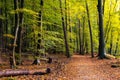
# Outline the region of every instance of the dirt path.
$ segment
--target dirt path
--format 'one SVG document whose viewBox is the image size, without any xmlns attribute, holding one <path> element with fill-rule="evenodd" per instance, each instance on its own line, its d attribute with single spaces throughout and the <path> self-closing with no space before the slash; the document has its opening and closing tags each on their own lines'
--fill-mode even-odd
<svg viewBox="0 0 120 80">
<path fill-rule="evenodd" d="M 103 60 L 99 60 L 96 58 L 91 58 L 90 56 L 86 55 L 75 55 L 70 59 L 68 59 L 64 56 L 65 57 L 61 56 L 57 57 L 57 56 L 53 58 L 53 62 L 52 64 L 48 64 L 44 63 L 46 64 L 36 65 L 22 65 L 20 69 L 25 69 L 34 70 L 38 69 L 37 70 L 42 68 L 45 67 L 49 66 L 52 70 L 52 73 L 44 75 L 25 75 L 10 77 L 10 79 L 6 77 L 0 78 L 0 80 L 120 80 L 120 68 L 111 68 L 111 63 L 117 60 L 109 60 L 105 59 Z M 55 61 L 56 61 L 58 62 L 54 62 Z"/>
<path fill-rule="evenodd" d="M 64 69 L 61 76 L 63 79 L 72 80 L 120 80 L 120 68 L 112 68 L 110 67 L 111 61 L 112 60 L 99 60 L 96 58 L 92 59 L 92 58 L 89 57 L 91 56 L 86 56 L 74 55 L 71 60 L 70 63 L 67 64 Z"/>
</svg>

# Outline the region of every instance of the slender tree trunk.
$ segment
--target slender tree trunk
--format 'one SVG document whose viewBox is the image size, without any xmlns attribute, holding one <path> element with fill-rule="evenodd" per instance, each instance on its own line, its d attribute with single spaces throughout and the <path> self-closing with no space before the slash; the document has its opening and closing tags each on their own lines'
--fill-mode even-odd
<svg viewBox="0 0 120 80">
<path fill-rule="evenodd" d="M 68 20 L 66 19 L 68 19 L 67 10 L 67 1 L 65 0 L 65 26 L 67 31 L 68 24 Z"/>
<path fill-rule="evenodd" d="M 104 37 L 105 39 L 105 43 L 107 43 L 110 30 L 111 30 L 111 5 L 110 7 L 109 14 L 109 18 L 106 25 L 105 29 L 105 33 Z"/>
<path fill-rule="evenodd" d="M 70 5 L 68 1 L 68 22 L 70 35 L 70 43 L 72 43 L 72 31 L 71 22 L 71 18 L 70 9 Z"/>
<path fill-rule="evenodd" d="M 70 57 L 69 48 L 67 37 L 67 30 L 65 24 L 64 20 L 65 22 L 63 15 L 62 5 L 62 1 L 60 0 L 59 0 L 60 2 L 60 4 L 61 16 L 62 23 L 64 35 L 64 39 L 66 51 L 66 55 L 68 59 Z"/>
<path fill-rule="evenodd" d="M 112 54 L 112 50 L 113 42 L 112 44 L 113 38 L 112 32 L 111 30 L 111 35 L 110 44 L 110 48 L 109 53 Z"/>
<path fill-rule="evenodd" d="M 85 50 L 86 52 L 84 53 L 88 54 L 88 42 L 86 38 L 85 41 Z"/>
<path fill-rule="evenodd" d="M 14 66 L 14 69 L 16 65 L 15 56 L 15 50 L 17 38 L 18 33 L 19 29 L 19 17 L 18 13 L 15 13 L 15 28 L 14 26 L 15 30 L 15 33 L 14 31 L 15 35 L 15 36 L 13 44 L 13 52 L 12 56 L 13 60 L 13 64 L 12 67 L 13 65 L 12 69 Z M 18 0 L 14 0 L 14 10 L 18 9 Z"/>
<path fill-rule="evenodd" d="M 21 56 L 22 44 L 22 35 L 23 23 L 24 18 L 23 17 L 23 12 L 20 12 L 19 15 L 19 25 L 20 23 L 18 34 L 18 41 L 17 42 L 18 46 L 18 50 L 17 50 L 19 53 L 19 62 L 17 64 L 21 65 L 22 63 Z M 23 9 L 24 5 L 24 0 L 21 0 L 20 3 L 20 9 Z"/>
<path fill-rule="evenodd" d="M 76 45 L 76 52 L 79 53 L 79 39 L 78 32 L 78 28 L 76 27 L 76 43 L 75 41 Z M 76 26 L 78 26 L 77 24 L 76 22 Z"/>
<path fill-rule="evenodd" d="M 42 35 L 43 37 L 42 30 L 42 25 L 43 27 L 42 20 L 43 10 L 43 6 L 44 2 L 45 1 L 41 0 L 40 1 L 41 10 L 39 12 L 39 16 L 38 21 L 39 19 L 38 26 L 41 28 L 39 29 L 41 33 L 38 33 L 38 37 L 41 38 L 41 39 L 38 40 L 37 49 L 43 48 L 42 47 L 41 42 L 42 42 Z"/>
<path fill-rule="evenodd" d="M 38 37 L 35 32 L 35 28 L 36 24 L 31 25 L 34 26 L 32 30 L 34 34 L 33 33 L 33 38 L 30 40 L 34 40 L 32 41 L 34 42 L 32 46 L 34 50 L 34 53 L 36 53 L 37 49 L 37 45 L 39 44 L 36 44 L 36 38 Z M 32 6 L 32 10 L 35 10 L 35 5 L 34 4 L 36 3 L 35 0 L 32 1 L 33 5 Z M 33 20 L 36 20 L 35 16 L 34 18 L 33 16 Z M 34 57 L 36 57 L 36 54 L 34 54 Z M 38 20 L 40 21 L 39 18 Z M 39 16 L 39 15 L 38 14 L 38 16 Z"/>
<path fill-rule="evenodd" d="M 99 54 L 98 55 L 100 59 L 102 59 L 106 57 L 105 54 L 105 49 L 104 36 L 103 23 L 103 13 L 102 4 L 102 0 L 98 0 L 98 6 L 99 20 L 99 52 L 98 50 Z"/>
<path fill-rule="evenodd" d="M 44 49 L 43 44 L 43 39 L 42 41 L 43 37 L 43 30 L 42 32 L 43 28 L 42 29 L 43 25 L 43 21 L 42 23 L 43 17 L 42 19 L 43 15 L 43 11 L 44 1 L 42 0 L 40 0 L 40 4 L 41 10 L 39 12 L 39 16 L 38 21 L 39 19 L 38 25 L 40 28 L 39 27 L 40 33 L 38 33 L 38 39 L 39 37 L 37 45 L 37 51 L 35 55 L 37 57 L 41 56 L 40 55 L 40 53 L 43 53 L 38 51 L 41 49 L 42 52 L 43 47 Z M 36 58 L 33 63 L 34 64 L 40 64 L 40 62 L 39 58 Z"/>
<path fill-rule="evenodd" d="M 108 35 L 111 29 L 111 12 L 112 8 L 110 7 L 112 7 L 110 3 L 109 17 L 109 18 L 106 25 L 104 39 L 105 37 L 105 43 L 109 42 L 108 41 L 108 39 L 109 35 Z M 115 4 L 113 8 L 113 10 L 115 10 L 118 0 L 116 0 Z"/>
<path fill-rule="evenodd" d="M 91 48 L 91 56 L 93 59 L 94 55 L 93 46 L 93 41 L 92 32 L 90 20 L 89 12 L 87 0 L 85 1 L 86 3 L 86 7 L 88 20 L 89 30 L 90 36 Z"/>
<path fill-rule="evenodd" d="M 5 18 L 6 16 L 5 25 L 5 34 L 8 34 L 8 18 L 7 20 L 8 16 L 8 12 L 7 12 L 8 10 L 7 5 L 7 1 L 6 0 L 4 1 L 5 3 L 4 2 L 5 10 Z M 7 36 L 5 39 L 5 51 L 7 49 L 7 45 L 6 45 L 8 42 Z"/>
<path fill-rule="evenodd" d="M 3 47 L 3 21 L 0 17 L 0 51 Z M 1 5 L 0 7 L 0 14 L 2 17 L 2 13 L 3 11 Z"/>
<path fill-rule="evenodd" d="M 120 36 L 119 38 L 120 33 L 119 32 L 118 36 L 115 49 L 115 56 L 117 53 L 119 45 L 119 42 L 120 38 L 119 40 Z"/>
<path fill-rule="evenodd" d="M 106 0 L 103 0 L 103 15 L 105 11 L 105 4 Z"/>
<path fill-rule="evenodd" d="M 79 32 L 78 30 L 79 38 L 79 46 L 80 50 L 79 48 L 79 54 L 82 54 L 82 44 L 81 31 L 81 23 L 79 18 L 78 23 L 78 28 Z"/>
<path fill-rule="evenodd" d="M 83 55 L 85 52 L 85 17 L 81 18 L 83 19 L 83 25 L 82 32 L 83 30 L 82 39 L 82 48 L 83 46 L 82 51 Z"/>
</svg>

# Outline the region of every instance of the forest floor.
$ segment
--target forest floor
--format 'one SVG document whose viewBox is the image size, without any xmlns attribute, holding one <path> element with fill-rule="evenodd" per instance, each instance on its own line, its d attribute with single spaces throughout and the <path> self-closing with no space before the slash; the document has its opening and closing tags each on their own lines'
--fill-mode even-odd
<svg viewBox="0 0 120 80">
<path fill-rule="evenodd" d="M 88 55 L 74 55 L 69 59 L 68 59 L 64 56 L 58 55 L 60 56 L 56 55 L 52 56 L 54 55 L 50 56 L 53 58 L 53 63 L 49 64 L 45 63 L 46 62 L 41 62 L 41 65 L 31 65 L 32 61 L 33 60 L 28 60 L 28 59 L 23 62 L 25 63 L 21 66 L 18 66 L 18 69 L 22 69 L 37 70 L 48 68 L 48 67 L 51 68 L 52 72 L 48 74 L 44 75 L 23 75 L 11 77 L 1 77 L 0 80 L 120 80 L 120 68 L 112 68 L 111 65 L 112 63 L 116 62 L 116 59 L 110 59 L 112 60 L 107 59 L 99 60 L 97 57 L 93 58 L 92 58 Z M 5 70 L 9 69 L 9 67 L 5 62 L 4 65 L 0 65 L 0 70 Z"/>
</svg>

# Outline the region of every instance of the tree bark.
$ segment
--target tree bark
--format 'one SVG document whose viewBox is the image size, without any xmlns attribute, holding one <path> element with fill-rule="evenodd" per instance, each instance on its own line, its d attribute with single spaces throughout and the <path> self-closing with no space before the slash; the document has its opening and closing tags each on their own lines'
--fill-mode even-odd
<svg viewBox="0 0 120 80">
<path fill-rule="evenodd" d="M 15 13 L 15 28 L 14 26 L 15 30 L 14 33 L 15 36 L 13 44 L 13 52 L 12 56 L 13 60 L 13 68 L 17 67 L 16 66 L 15 55 L 15 49 L 18 35 L 19 27 L 19 17 L 18 13 Z M 18 9 L 18 0 L 14 0 L 14 10 Z"/>
<path fill-rule="evenodd" d="M 43 21 L 42 23 L 43 17 L 42 19 L 43 15 L 43 10 L 44 2 L 45 1 L 41 0 L 40 1 L 41 10 L 39 12 L 39 16 L 38 21 L 39 19 L 38 26 L 39 28 L 40 26 L 39 31 L 40 29 L 40 33 L 38 33 L 38 39 L 39 37 L 37 45 L 37 51 L 35 55 L 37 57 L 34 61 L 33 64 L 37 64 L 35 65 L 40 64 L 39 56 L 41 56 L 38 54 L 42 53 L 38 51 L 41 50 L 41 52 L 44 47 L 43 46 L 43 39 L 42 41 L 43 37 L 43 30 L 42 32 L 43 28 L 42 29 L 43 25 Z"/>
<path fill-rule="evenodd" d="M 102 0 L 98 0 L 98 6 L 99 20 L 99 49 L 98 53 L 99 51 L 98 55 L 100 59 L 102 59 L 106 57 L 105 54 L 105 47 L 104 36 L 103 23 L 103 13 L 102 4 Z"/>
<path fill-rule="evenodd" d="M 90 16 L 88 6 L 87 0 L 84 2 L 86 3 L 86 7 L 88 20 L 89 29 L 90 37 L 91 49 L 91 57 L 93 58 L 94 57 L 93 44 L 93 42 L 92 31 L 91 27 Z"/>
<path fill-rule="evenodd" d="M 82 32 L 83 30 L 82 35 L 82 48 L 83 46 L 82 51 L 83 55 L 85 52 L 85 25 L 86 27 L 85 22 L 85 17 L 82 17 L 83 21 L 82 25 L 83 23 Z"/>
<path fill-rule="evenodd" d="M 41 39 L 38 39 L 37 49 L 43 48 L 42 47 L 41 43 L 42 41 L 42 35 L 43 37 L 42 33 L 42 29 L 43 23 L 42 22 L 43 10 L 44 1 L 42 0 L 40 0 L 40 1 L 41 10 L 39 12 L 39 16 L 38 21 L 39 19 L 38 26 L 41 28 L 39 29 L 41 33 L 38 33 L 38 37 Z"/>
<path fill-rule="evenodd" d="M 22 32 L 24 19 L 23 14 L 23 12 L 20 12 L 19 15 L 19 25 L 20 23 L 19 28 L 18 35 L 18 39 L 17 43 L 18 45 L 17 50 L 18 48 L 17 52 L 19 53 L 19 62 L 17 64 L 21 65 L 22 63 L 21 57 L 22 43 Z M 24 0 L 21 0 L 20 3 L 20 9 L 23 9 L 24 7 Z"/>
<path fill-rule="evenodd" d="M 112 31 L 111 30 L 111 35 L 110 44 L 110 48 L 109 53 L 112 54 L 112 53 L 113 41 L 112 43 L 113 39 Z"/>
<path fill-rule="evenodd" d="M 67 31 L 68 27 L 68 21 L 67 18 L 68 20 L 67 9 L 67 1 L 65 0 L 65 26 Z"/>
<path fill-rule="evenodd" d="M 105 39 L 105 43 L 107 43 L 109 39 L 108 40 L 109 34 L 109 33 L 112 27 L 111 24 L 111 13 L 112 7 L 110 3 L 109 17 L 109 18 L 106 25 L 105 29 L 105 33 L 104 37 Z M 114 11 L 117 4 L 118 0 L 116 0 L 115 5 L 114 5 L 113 9 Z"/>
<path fill-rule="evenodd" d="M 81 23 L 79 18 L 78 23 L 78 28 L 79 32 L 78 30 L 79 38 L 79 54 L 82 54 L 82 45 L 81 32 Z"/>
<path fill-rule="evenodd" d="M 47 70 L 43 69 L 44 70 L 8 70 L 0 71 L 0 77 L 8 77 L 13 76 L 26 75 L 43 75 L 51 72 L 50 68 L 45 69 Z"/>
<path fill-rule="evenodd" d="M 75 40 L 76 46 L 76 52 L 79 53 L 79 37 L 78 32 L 78 28 L 76 27 L 76 42 Z M 76 22 L 76 26 L 78 26 L 77 24 Z"/>
<path fill-rule="evenodd" d="M 4 20 L 0 19 L 0 49 L 4 48 L 3 47 L 3 21 Z M 2 11 L 3 13 L 2 7 L 0 7 L 0 14 L 2 17 Z"/>
<path fill-rule="evenodd" d="M 103 15 L 105 11 L 105 4 L 106 0 L 103 0 Z"/>
<path fill-rule="evenodd" d="M 67 32 L 65 24 L 64 20 L 65 22 L 65 20 L 63 16 L 62 3 L 62 2 L 63 1 L 59 0 L 60 2 L 60 4 L 61 16 L 62 23 L 64 35 L 64 40 L 66 51 L 66 55 L 68 59 L 70 57 L 69 48 L 67 37 Z"/>
<path fill-rule="evenodd" d="M 120 36 L 119 38 L 120 33 L 118 33 L 118 34 L 116 45 L 115 50 L 115 54 L 116 56 L 119 46 L 119 42 L 120 38 L 119 40 Z"/>
<path fill-rule="evenodd" d="M 7 6 L 7 2 L 8 1 L 4 0 L 5 12 L 4 11 L 5 15 L 5 19 L 6 17 L 5 24 L 5 34 L 8 34 L 8 18 L 7 20 L 8 16 L 8 11 L 7 13 L 8 9 Z M 6 36 L 5 40 L 5 52 L 7 49 L 7 45 L 6 44 L 8 44 L 8 40 Z"/>
</svg>

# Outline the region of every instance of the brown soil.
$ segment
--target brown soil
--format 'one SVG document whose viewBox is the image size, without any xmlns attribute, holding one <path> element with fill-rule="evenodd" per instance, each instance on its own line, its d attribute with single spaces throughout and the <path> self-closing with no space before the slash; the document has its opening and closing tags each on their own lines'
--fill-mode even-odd
<svg viewBox="0 0 120 80">
<path fill-rule="evenodd" d="M 120 80 L 120 68 L 111 68 L 111 63 L 115 62 L 116 60 L 114 59 L 110 60 L 106 59 L 100 60 L 96 58 L 92 58 L 88 55 L 74 55 L 72 58 L 68 59 L 66 57 L 62 56 L 59 56 L 55 55 L 57 56 L 52 56 L 53 60 L 53 63 L 51 64 L 47 64 L 44 62 L 41 63 L 41 65 L 29 65 L 33 62 L 31 60 L 27 60 L 23 65 L 18 67 L 20 69 L 24 69 L 35 70 L 44 69 L 48 67 L 49 67 L 53 70 L 52 71 L 50 74 L 42 75 L 24 75 L 12 77 L 4 77 L 0 78 L 0 80 Z M 1 69 L 6 69 L 5 65 L 1 66 L 3 67 L 0 66 Z M 8 66 L 7 68 L 9 68 Z"/>
</svg>

